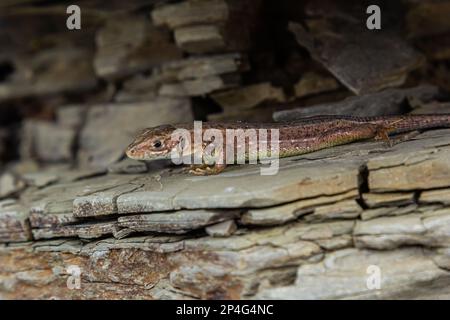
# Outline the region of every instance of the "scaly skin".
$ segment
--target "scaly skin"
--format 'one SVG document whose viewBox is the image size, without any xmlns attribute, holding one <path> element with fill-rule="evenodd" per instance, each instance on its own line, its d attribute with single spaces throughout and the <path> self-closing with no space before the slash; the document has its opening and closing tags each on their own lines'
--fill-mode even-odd
<svg viewBox="0 0 450 320">
<path fill-rule="evenodd" d="M 266 129 L 269 133 L 267 138 L 268 148 L 270 148 L 270 129 L 279 129 L 279 157 L 288 157 L 307 153 L 334 146 L 372 138 L 389 140 L 388 136 L 392 134 L 441 127 L 450 127 L 450 114 L 437 114 L 435 115 L 410 115 L 375 117 L 331 116 L 319 116 L 307 118 L 293 122 L 267 123 L 247 123 L 243 122 L 215 123 L 206 122 L 202 124 L 203 134 L 204 130 L 212 128 L 220 130 L 226 140 L 226 129 Z M 165 125 L 147 129 L 142 132 L 127 149 L 126 153 L 129 158 L 140 160 L 169 159 L 173 148 L 180 148 L 180 140 L 172 140 L 172 132 L 178 128 L 183 128 L 189 130 L 193 138 L 193 124 L 181 124 L 179 125 Z M 220 172 L 225 168 L 225 164 L 217 164 L 212 168 L 209 163 L 197 167 L 192 172 L 196 174 L 215 174 Z M 262 158 L 261 154 L 249 154 L 248 141 L 245 150 L 245 160 L 257 156 Z M 192 150 L 191 153 L 202 153 L 204 148 L 212 141 L 207 141 L 202 145 L 200 150 Z M 193 140 L 190 145 L 194 145 Z M 226 149 L 224 144 L 224 154 Z"/>
</svg>

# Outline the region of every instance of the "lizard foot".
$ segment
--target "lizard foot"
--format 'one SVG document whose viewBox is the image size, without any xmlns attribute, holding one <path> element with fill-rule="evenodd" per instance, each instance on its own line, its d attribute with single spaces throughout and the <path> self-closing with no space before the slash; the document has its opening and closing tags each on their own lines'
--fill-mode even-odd
<svg viewBox="0 0 450 320">
<path fill-rule="evenodd" d="M 392 144 L 395 145 L 400 143 L 411 139 L 415 137 L 421 133 L 418 131 L 412 131 L 410 132 L 409 132 L 397 135 L 390 140 L 392 140 Z"/>
<path fill-rule="evenodd" d="M 389 133 L 389 128 L 385 127 L 381 127 L 377 129 L 377 134 L 376 134 L 374 139 L 378 141 L 382 140 L 383 141 L 390 147 L 392 147 L 394 144 L 390 137 L 389 136 L 388 131 Z"/>
<path fill-rule="evenodd" d="M 211 166 L 204 164 L 200 165 L 191 165 L 189 172 L 195 175 L 205 176 L 208 175 L 213 175 L 218 174 L 224 170 L 226 166 L 224 165 L 217 165 Z"/>
</svg>

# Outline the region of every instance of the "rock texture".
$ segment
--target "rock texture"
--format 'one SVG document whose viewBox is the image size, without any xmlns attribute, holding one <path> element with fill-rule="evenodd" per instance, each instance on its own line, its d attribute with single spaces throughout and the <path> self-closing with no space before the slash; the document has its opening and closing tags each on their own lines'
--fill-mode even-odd
<svg viewBox="0 0 450 320">
<path fill-rule="evenodd" d="M 367 1 L 291 0 L 174 0 L 78 1 L 82 13 L 81 30 L 67 30 L 67 2 L 10 0 L 0 2 L 0 52 L 0 299 L 268 299 L 438 298 L 450 299 L 450 129 L 427 131 L 391 147 L 381 142 L 366 141 L 281 160 L 277 176 L 261 176 L 259 165 L 230 166 L 218 176 L 193 176 L 168 161 L 139 162 L 125 158 L 124 150 L 138 131 L 147 127 L 194 120 L 225 121 L 290 121 L 320 114 L 370 116 L 415 113 L 450 113 L 450 33 L 448 0 L 376 0 L 382 10 L 382 30 L 366 30 Z"/>
<path fill-rule="evenodd" d="M 298 42 L 308 50 L 314 58 L 320 62 L 338 78 L 342 84 L 358 95 L 379 91 L 386 88 L 398 86 L 404 83 L 407 72 L 419 67 L 424 58 L 400 38 L 386 32 L 386 25 L 379 34 L 373 32 L 360 22 L 361 14 L 352 15 L 353 12 L 364 12 L 363 5 L 357 10 L 344 13 L 347 19 L 339 19 L 340 9 L 330 3 L 331 9 L 337 9 L 336 16 L 331 17 L 323 11 L 316 15 L 309 17 L 305 21 L 309 31 L 305 30 L 300 23 L 290 23 L 289 28 L 294 34 Z M 387 52 L 382 48 L 391 47 L 392 51 Z"/>
<path fill-rule="evenodd" d="M 138 132 L 148 127 L 152 127 L 161 123 L 176 123 L 186 121 L 192 121 L 192 117 L 190 107 L 190 101 L 185 99 L 158 98 L 154 100 L 138 103 L 128 104 L 124 103 L 122 104 L 100 105 L 91 107 L 86 116 L 86 123 L 81 132 L 80 139 L 80 145 L 79 160 L 95 167 L 101 167 L 105 168 L 122 158 L 124 149 L 123 146 L 128 144 Z"/>
<path fill-rule="evenodd" d="M 380 92 L 361 96 L 351 97 L 338 102 L 329 103 L 300 108 L 296 108 L 285 110 L 275 112 L 273 117 L 277 121 L 283 121 L 300 119 L 304 117 L 327 114 L 336 115 L 343 115 L 368 116 L 391 115 L 399 114 L 404 112 L 405 102 L 412 101 L 422 105 L 439 98 L 440 94 L 438 88 L 428 85 L 423 85 L 414 88 L 400 89 L 388 89 Z"/>
<path fill-rule="evenodd" d="M 450 244 L 450 183 L 447 154 L 450 149 L 450 130 L 433 130 L 390 148 L 380 142 L 366 142 L 342 146 L 302 156 L 282 159 L 280 171 L 276 180 L 259 175 L 258 166 L 252 165 L 231 167 L 218 176 L 196 177 L 166 166 L 143 173 L 119 173 L 100 171 L 95 177 L 89 172 L 66 181 L 57 176 L 38 184 L 28 176 L 30 183 L 17 200 L 3 200 L 0 205 L 0 239 L 4 244 L 0 249 L 0 294 L 2 298 L 35 297 L 48 298 L 211 298 L 304 299 L 369 298 L 449 298 L 445 288 L 450 281 L 448 248 Z M 70 289 L 67 284 L 74 265 L 81 270 L 80 289 Z M 59 176 L 68 177 L 70 172 L 59 171 Z M 423 283 L 436 283 L 428 287 Z"/>
</svg>

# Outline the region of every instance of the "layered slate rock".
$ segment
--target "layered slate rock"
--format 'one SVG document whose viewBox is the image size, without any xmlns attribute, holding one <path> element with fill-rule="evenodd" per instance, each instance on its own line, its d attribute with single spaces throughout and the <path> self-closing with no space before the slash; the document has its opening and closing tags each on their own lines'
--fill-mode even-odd
<svg viewBox="0 0 450 320">
<path fill-rule="evenodd" d="M 161 164 L 139 173 L 120 170 L 114 173 L 105 170 L 74 172 L 69 169 L 41 172 L 48 180 L 27 174 L 27 187 L 16 200 L 3 200 L 0 208 L 1 240 L 4 244 L 0 249 L 0 295 L 4 298 L 25 297 L 94 298 L 164 298 L 193 299 L 204 298 L 227 299 L 252 298 L 262 299 L 399 298 L 447 297 L 446 286 L 450 283 L 449 182 L 444 160 L 450 148 L 450 129 L 425 132 L 408 141 L 389 147 L 382 142 L 361 142 L 281 160 L 277 179 L 260 175 L 260 165 L 229 166 L 221 175 L 203 177 L 188 175 L 180 169 Z M 68 266 L 79 266 L 83 273 L 81 283 L 83 290 L 69 290 L 66 285 Z M 367 282 L 368 276 L 381 271 L 381 282 Z M 408 180 L 421 173 L 422 181 Z M 33 271 L 32 265 L 40 265 L 39 271 Z M 424 174 L 416 171 L 432 168 Z M 404 188 L 406 183 L 411 183 L 412 188 Z"/>
<path fill-rule="evenodd" d="M 366 29 L 366 4 L 354 1 L 168 0 L 84 1 L 82 8 L 82 32 L 66 30 L 66 7 L 53 1 L 13 0 L 0 2 L 0 44 L 0 76 L 0 299 L 212 299 L 449 298 L 450 242 L 449 129 L 426 132 L 390 148 L 383 142 L 366 141 L 281 160 L 277 176 L 260 176 L 261 166 L 230 166 L 218 176 L 194 177 L 167 161 L 141 162 L 125 159 L 123 151 L 140 128 L 196 119 L 266 121 L 274 118 L 282 122 L 320 114 L 369 116 L 412 113 L 448 113 L 448 98 L 443 91 L 450 89 L 449 64 L 450 55 L 449 4 L 445 1 L 382 1 L 382 30 Z M 72 290 L 67 285 L 77 267 L 81 272 L 81 288 Z"/>
<path fill-rule="evenodd" d="M 199 96 L 216 91 L 235 87 L 239 85 L 241 79 L 240 73 L 249 69 L 245 54 L 231 53 L 229 54 L 214 54 L 206 56 L 200 56 L 188 57 L 184 59 L 176 59 L 161 64 L 156 67 L 148 74 L 139 74 L 125 80 L 122 89 L 115 98 L 118 102 L 137 101 L 144 101 L 153 99 L 158 96 L 176 98 L 194 96 Z"/>
<path fill-rule="evenodd" d="M 404 113 L 405 102 L 411 104 L 411 101 L 417 104 L 421 105 L 439 98 L 440 95 L 439 88 L 429 85 L 422 85 L 417 87 L 402 89 L 387 89 L 380 92 L 365 95 L 346 98 L 342 101 L 316 105 L 305 107 L 278 111 L 274 113 L 273 118 L 277 121 L 284 121 L 297 120 L 306 117 L 325 114 L 334 115 L 372 116 L 392 115 Z"/>
<path fill-rule="evenodd" d="M 14 200 L 10 199 L 6 200 L 0 200 L 0 242 L 17 242 L 26 241 L 31 239 L 30 228 L 28 220 L 28 212 L 26 207 L 22 206 Z"/>
<path fill-rule="evenodd" d="M 220 222 L 216 224 L 206 227 L 205 230 L 207 234 L 213 237 L 227 237 L 234 233 L 237 229 L 236 223 L 232 220 L 225 220 L 227 221 Z"/>
<path fill-rule="evenodd" d="M 104 168 L 120 159 L 124 156 L 124 148 L 140 130 L 164 123 L 175 123 L 192 121 L 192 117 L 189 100 L 185 99 L 158 98 L 153 100 L 137 103 L 107 104 L 92 106 L 89 110 L 87 114 L 86 124 L 80 134 L 80 149 L 78 156 L 80 161 L 93 167 Z"/>
<path fill-rule="evenodd" d="M 232 112 L 241 109 L 250 109 L 268 101 L 281 103 L 286 101 L 286 98 L 282 88 L 273 87 L 270 83 L 266 82 L 236 89 L 233 89 L 212 94 L 211 96 L 217 103 L 221 105 L 225 112 L 231 113 Z"/>
<path fill-rule="evenodd" d="M 186 59 L 172 62 L 162 65 L 158 77 L 162 77 L 166 81 L 160 87 L 158 93 L 162 96 L 197 96 L 209 93 L 214 91 L 237 86 L 240 81 L 240 72 L 245 71 L 248 67 L 246 57 L 236 53 L 224 54 L 207 56 L 193 57 Z"/>
<path fill-rule="evenodd" d="M 381 249 L 391 249 L 403 245 L 425 245 L 430 247 L 437 246 L 448 246 L 450 235 L 448 231 L 449 227 L 450 215 L 448 208 L 437 209 L 431 210 L 424 213 L 417 212 L 417 213 L 412 212 L 406 217 L 401 216 L 393 217 L 386 217 L 359 222 L 356 226 L 354 231 L 355 239 L 355 245 L 368 248 Z"/>
<path fill-rule="evenodd" d="M 253 34 L 257 32 L 259 28 L 262 8 L 262 1 L 258 0 L 243 0 L 239 1 L 229 0 L 206 0 L 195 1 L 190 0 L 172 4 L 171 3 L 157 7 L 151 13 L 153 23 L 157 26 L 166 26 L 172 30 L 177 46 L 186 52 L 193 53 L 204 53 L 222 51 L 241 51 L 248 50 L 251 46 Z"/>
<path fill-rule="evenodd" d="M 0 175 L 0 199 L 2 199 L 15 194 L 21 191 L 25 186 L 24 180 L 10 172 L 6 172 Z"/>
<path fill-rule="evenodd" d="M 94 59 L 94 65 L 96 72 L 100 77 L 112 79 L 124 77 L 140 71 L 145 71 L 164 62 L 175 60 L 181 58 L 181 52 L 176 45 L 171 42 L 170 34 L 165 30 L 156 28 L 146 16 L 142 15 L 124 15 L 109 19 L 96 35 L 97 49 L 96 55 Z"/>
<path fill-rule="evenodd" d="M 64 48 L 51 48 L 40 51 L 36 56 L 23 55 L 19 55 L 15 57 L 12 63 L 14 72 L 12 76 L 8 77 L 8 80 L 0 84 L 0 101 L 4 100 L 53 94 L 63 92 L 74 93 L 85 92 L 91 90 L 97 86 L 97 80 L 91 64 L 92 56 L 92 52 L 83 49 L 62 47 Z M 60 12 L 63 16 L 66 13 Z M 77 68 L 73 68 L 76 64 Z"/>
<path fill-rule="evenodd" d="M 375 192 L 394 191 L 406 191 L 418 189 L 430 189 L 448 186 L 450 181 L 450 155 L 448 146 L 450 141 L 446 135 L 442 136 L 439 131 L 431 131 L 424 134 L 428 138 L 424 146 L 424 140 L 412 140 L 395 146 L 389 155 L 379 155 L 370 159 L 367 164 L 370 173 L 368 181 L 369 188 Z M 395 179 L 391 179 L 394 175 Z"/>
<path fill-rule="evenodd" d="M 382 298 L 386 299 L 399 298 L 410 298 L 415 296 L 448 298 L 448 294 L 445 289 L 449 282 L 449 273 L 436 265 L 432 257 L 428 256 L 422 248 L 405 248 L 401 250 L 387 251 L 378 251 L 351 249 L 340 250 L 327 254 L 322 262 L 299 267 L 296 281 L 294 285 L 266 290 L 260 293 L 259 298 L 280 299 L 331 299 L 354 298 L 367 299 Z M 434 281 L 440 284 L 433 291 L 425 289 L 423 283 Z M 368 275 L 377 272 L 382 276 L 379 282 L 375 281 L 369 282 Z M 322 286 L 316 286 L 319 281 Z M 406 269 L 412 272 L 405 273 Z"/>
<path fill-rule="evenodd" d="M 75 142 L 76 132 L 73 128 L 68 127 L 55 123 L 44 121 L 30 121 L 23 124 L 22 130 L 22 134 L 24 142 L 21 147 L 23 156 L 28 156 L 32 152 L 34 152 L 37 158 L 42 161 L 56 162 L 61 161 L 70 161 L 73 156 L 73 146 Z"/>
<path fill-rule="evenodd" d="M 318 206 L 336 202 L 342 199 L 356 199 L 358 196 L 358 189 L 354 189 L 349 191 L 330 196 L 322 196 L 306 199 L 295 201 L 282 205 L 277 206 L 275 207 L 250 209 L 242 215 L 241 221 L 243 224 L 256 225 L 275 225 L 284 223 L 295 220 L 303 215 L 314 213 Z"/>
<path fill-rule="evenodd" d="M 321 63 L 344 85 L 355 94 L 359 95 L 376 92 L 386 88 L 399 86 L 404 83 L 409 72 L 419 67 L 423 61 L 423 57 L 403 40 L 395 35 L 395 27 L 385 22 L 383 29 L 378 32 L 374 32 L 366 27 L 365 23 L 360 23 L 368 18 L 363 15 L 367 9 L 361 3 L 355 6 L 359 9 L 345 10 L 345 3 L 340 4 L 326 3 L 320 8 L 313 8 L 314 2 L 307 3 L 311 8 L 306 8 L 306 17 L 305 22 L 307 30 L 299 23 L 290 22 L 289 27 L 290 31 L 295 35 L 297 42 L 308 50 L 313 58 Z M 336 12 L 335 16 L 329 16 L 326 9 Z"/>
<path fill-rule="evenodd" d="M 134 232 L 144 232 L 148 231 L 152 232 L 171 233 L 176 233 L 180 234 L 211 225 L 215 223 L 234 218 L 239 217 L 239 211 L 225 211 L 203 210 L 182 210 L 172 213 L 159 213 L 139 215 L 130 215 L 118 218 L 118 226 L 121 228 L 128 229 Z"/>
<path fill-rule="evenodd" d="M 158 181 L 165 187 L 161 190 L 149 191 L 140 190 L 118 197 L 117 202 L 119 213 L 144 212 L 170 210 L 184 208 L 188 209 L 209 208 L 263 207 L 324 194 L 332 194 L 344 192 L 357 188 L 357 182 L 359 170 L 359 163 L 352 162 L 345 164 L 332 164 L 319 170 L 315 174 L 311 175 L 314 168 L 307 164 L 293 163 L 286 162 L 286 166 L 281 169 L 276 180 L 269 176 L 259 176 L 259 168 L 251 167 L 244 167 L 238 172 L 234 173 L 232 171 L 216 177 L 185 177 L 181 179 L 167 178 L 167 184 L 164 185 L 164 180 Z M 330 185 L 325 182 L 333 179 L 337 184 Z M 148 186 L 155 189 L 156 182 L 154 182 Z M 309 168 L 309 172 L 304 169 Z M 253 186 L 257 188 L 248 187 Z"/>
</svg>

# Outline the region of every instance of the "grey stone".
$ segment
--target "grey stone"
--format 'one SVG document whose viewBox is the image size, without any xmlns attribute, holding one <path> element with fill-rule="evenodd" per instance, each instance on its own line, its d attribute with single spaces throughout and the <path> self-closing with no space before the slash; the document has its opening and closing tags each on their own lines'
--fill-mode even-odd
<svg viewBox="0 0 450 320">
<path fill-rule="evenodd" d="M 76 131 L 72 128 L 64 127 L 54 123 L 49 122 L 29 120 L 30 121 L 25 122 L 22 129 L 22 134 L 25 144 L 21 146 L 22 156 L 29 158 L 33 151 L 39 160 L 50 162 L 65 161 L 71 161 L 73 157 L 73 145 L 75 141 Z"/>
<path fill-rule="evenodd" d="M 449 175 L 450 171 L 447 167 L 449 163 L 450 151 L 448 139 L 446 135 L 441 135 L 435 138 L 428 140 L 414 140 L 405 142 L 398 145 L 394 146 L 392 151 L 387 154 L 381 154 L 369 159 L 367 166 L 370 172 L 368 182 L 370 190 L 374 192 L 397 191 L 405 191 L 421 189 L 429 189 L 449 186 L 450 179 Z M 438 135 L 438 131 L 428 133 Z"/>
<path fill-rule="evenodd" d="M 214 55 L 209 56 L 191 57 L 190 58 L 166 63 L 161 66 L 161 73 L 166 75 L 165 77 L 167 80 L 172 79 L 172 81 L 176 80 L 181 81 L 186 81 L 205 78 L 238 72 L 246 68 L 245 59 L 242 55 L 235 53 L 228 54 Z"/>
<path fill-rule="evenodd" d="M 153 22 L 158 26 L 162 25 L 166 25 L 172 28 L 180 27 L 188 25 L 191 25 L 219 22 L 226 20 L 229 13 L 226 2 L 222 0 L 214 0 L 212 1 L 194 2 L 190 1 L 162 6 L 153 10 L 151 14 Z"/>
<path fill-rule="evenodd" d="M 241 222 L 245 225 L 271 225 L 282 224 L 296 219 L 306 214 L 313 213 L 316 207 L 329 203 L 345 199 L 356 198 L 358 194 L 356 189 L 345 193 L 328 196 L 321 196 L 308 199 L 300 200 L 283 205 L 273 207 L 257 209 L 250 209 L 242 215 Z"/>
<path fill-rule="evenodd" d="M 317 196 L 326 195 L 330 196 L 347 192 L 357 189 L 360 162 L 346 162 L 344 163 L 325 163 L 320 168 L 309 163 L 291 163 L 281 167 L 276 180 L 269 176 L 261 176 L 258 167 L 251 166 L 244 167 L 236 173 L 232 171 L 217 176 L 199 177 L 194 177 L 187 175 L 172 176 L 161 179 L 157 184 L 153 179 L 148 189 L 153 191 L 138 191 L 118 196 L 117 203 L 119 213 L 164 211 L 177 209 L 257 207 L 264 207 Z M 332 178 L 333 184 L 328 180 Z"/>
<path fill-rule="evenodd" d="M 61 212 L 57 213 L 46 213 L 31 211 L 29 216 L 30 224 L 32 228 L 54 228 L 59 227 L 63 225 L 72 224 L 80 221 L 73 216 L 72 212 L 69 211 L 71 207 L 65 208 L 61 206 Z M 68 210 L 65 213 L 64 210 Z"/>
<path fill-rule="evenodd" d="M 383 216 L 397 216 L 407 214 L 414 212 L 420 212 L 419 208 L 418 208 L 417 204 L 406 205 L 408 206 L 398 207 L 394 206 L 390 207 L 382 207 L 371 209 L 367 209 L 362 212 L 361 217 L 362 220 L 367 220 L 377 218 Z"/>
<path fill-rule="evenodd" d="M 182 210 L 171 213 L 156 213 L 144 215 L 133 215 L 121 217 L 118 218 L 119 227 L 131 229 L 137 232 L 149 231 L 152 232 L 179 233 L 184 233 L 229 219 L 237 217 L 240 211 L 223 211 L 201 210 Z"/>
<path fill-rule="evenodd" d="M 108 166 L 108 172 L 112 173 L 123 174 L 131 174 L 144 173 L 148 171 L 147 165 L 143 162 L 142 161 L 138 161 L 127 158 L 116 163 L 114 163 Z"/>
<path fill-rule="evenodd" d="M 6 173 L 0 174 L 0 199 L 7 197 L 11 195 L 19 192 L 25 188 L 25 184 L 23 180 L 13 174 L 9 172 L 4 172 Z"/>
<path fill-rule="evenodd" d="M 57 112 L 57 116 L 58 124 L 63 127 L 70 128 L 79 128 L 83 124 L 83 120 L 86 108 L 84 105 L 65 105 L 58 108 Z"/>
<path fill-rule="evenodd" d="M 121 239 L 107 238 L 87 243 L 82 249 L 83 254 L 91 255 L 97 252 L 103 252 L 116 249 L 134 249 L 139 248 L 140 250 L 163 253 L 176 252 L 181 250 L 184 248 L 184 244 L 183 240 L 186 236 L 173 234 L 167 235 L 159 235 L 148 235 Z"/>
<path fill-rule="evenodd" d="M 97 50 L 94 62 L 96 73 L 101 77 L 112 79 L 121 78 L 139 71 L 147 70 L 164 62 L 181 58 L 181 52 L 171 40 L 170 35 L 166 30 L 155 28 L 145 16 L 141 15 L 131 15 L 127 16 L 123 16 L 119 19 L 115 18 L 107 20 L 104 26 L 98 31 L 96 40 L 97 46 Z"/>
<path fill-rule="evenodd" d="M 339 84 L 335 78 L 328 76 L 324 76 L 320 74 L 313 72 L 308 72 L 302 76 L 298 82 L 294 86 L 294 91 L 296 97 L 300 98 L 321 93 L 335 90 L 339 88 Z"/>
<path fill-rule="evenodd" d="M 160 88 L 158 92 L 159 96 L 175 97 L 198 96 L 204 95 L 212 92 L 237 86 L 240 80 L 239 76 L 233 77 L 229 77 L 225 78 L 220 76 L 209 76 L 202 78 L 198 79 L 186 80 L 181 83 L 163 84 Z"/>
<path fill-rule="evenodd" d="M 84 180 L 58 183 L 38 190 L 33 190 L 22 196 L 22 200 L 30 205 L 31 217 L 32 226 L 39 227 L 53 226 L 66 223 L 70 223 L 79 221 L 73 216 L 73 212 L 82 213 L 80 207 L 74 207 L 74 203 L 76 199 L 81 198 L 80 203 L 85 205 L 84 209 L 90 212 L 98 205 L 102 204 L 114 211 L 114 204 L 108 205 L 107 198 L 103 198 L 95 203 L 90 203 L 87 201 L 81 201 L 87 196 L 93 193 L 99 192 L 113 197 L 115 191 L 128 184 L 129 180 L 122 180 L 120 175 L 113 178 L 112 176 L 101 176 Z M 111 190 L 108 194 L 107 190 Z"/>
<path fill-rule="evenodd" d="M 110 215 L 118 213 L 117 204 L 117 198 L 121 195 L 127 193 L 132 192 L 140 187 L 139 183 L 138 185 L 134 184 L 127 183 L 120 185 L 109 188 L 104 191 L 96 192 L 88 195 L 75 198 L 73 202 L 73 215 L 76 217 L 84 217 L 95 216 Z"/>
<path fill-rule="evenodd" d="M 425 191 L 421 192 L 419 200 L 420 203 L 437 203 L 450 204 L 450 189 L 435 189 L 437 190 L 433 190 Z"/>
<path fill-rule="evenodd" d="M 426 212 L 422 221 L 427 231 L 427 235 L 432 241 L 433 246 L 444 247 L 448 247 L 450 244 L 450 234 L 449 230 L 450 222 L 450 208 L 445 208 L 432 211 Z"/>
<path fill-rule="evenodd" d="M 355 245 L 358 247 L 381 249 L 391 249 L 403 245 L 422 245 L 432 247 L 439 247 L 448 246 L 450 239 L 450 235 L 448 232 L 448 226 L 450 222 L 449 208 L 444 208 L 422 214 L 411 214 L 403 216 L 380 218 L 367 221 L 358 222 L 355 228 L 354 233 Z"/>
<path fill-rule="evenodd" d="M 38 51 L 36 55 L 14 55 L 14 73 L 5 81 L 0 84 L 0 100 L 17 99 L 32 96 L 44 96 L 59 93 L 69 92 L 74 93 L 92 90 L 98 84 L 91 64 L 92 56 L 88 50 L 76 48 L 72 46 L 67 46 L 63 47 L 54 47 Z M 74 64 L 78 67 L 73 68 Z"/>
<path fill-rule="evenodd" d="M 40 172 L 33 172 L 35 173 L 30 173 L 22 175 L 22 177 L 27 184 L 33 186 L 40 187 L 44 187 L 53 183 L 57 182 L 59 179 L 58 175 L 54 173 Z"/>
<path fill-rule="evenodd" d="M 429 103 L 422 103 L 421 101 L 417 101 L 417 99 L 412 99 L 414 100 L 410 102 L 414 108 L 414 110 L 410 113 L 413 114 L 445 114 L 450 113 L 450 103 L 448 102 L 441 102 L 433 101 Z"/>
<path fill-rule="evenodd" d="M 223 37 L 218 26 L 212 25 L 201 25 L 199 26 L 192 26 L 179 28 L 175 29 L 174 34 L 175 41 L 179 47 L 188 52 L 193 53 L 204 53 L 210 51 L 217 51 L 225 47 L 225 42 Z"/>
<path fill-rule="evenodd" d="M 397 192 L 398 193 L 366 193 L 362 195 L 364 202 L 368 207 L 373 208 L 390 205 L 403 205 L 410 204 L 414 202 L 415 194 L 414 192 L 405 192 L 401 193 Z"/>
<path fill-rule="evenodd" d="M 0 242 L 17 242 L 26 241 L 31 239 L 31 234 L 29 226 L 27 222 L 28 214 L 27 208 L 21 205 L 15 200 L 10 199 L 0 201 Z"/>
<path fill-rule="evenodd" d="M 123 87 L 116 97 L 117 101 L 143 101 L 154 100 L 158 95 L 163 97 L 180 98 L 201 95 L 237 86 L 240 81 L 239 73 L 248 69 L 248 64 L 245 57 L 239 54 L 227 54 L 203 56 L 191 57 L 183 59 L 171 61 L 154 68 L 151 74 L 147 76 L 141 75 L 137 75 L 125 81 Z"/>
<path fill-rule="evenodd" d="M 107 235 L 111 235 L 117 223 L 116 221 L 109 221 L 107 222 L 92 222 L 80 224 L 73 225 L 63 225 L 47 228 L 33 228 L 32 230 L 33 238 L 38 240 L 43 239 L 49 239 L 63 237 L 77 237 L 85 239 L 92 239 L 101 237 Z"/>
<path fill-rule="evenodd" d="M 192 118 L 189 99 L 179 99 L 159 98 L 151 101 L 125 104 L 98 105 L 90 108 L 87 114 L 87 121 L 81 133 L 80 142 L 79 160 L 83 163 L 98 168 L 105 168 L 123 157 L 125 148 L 132 142 L 136 134 L 142 129 L 168 123 L 190 122 Z"/>
<path fill-rule="evenodd" d="M 313 213 L 304 217 L 305 220 L 310 221 L 322 221 L 332 219 L 350 219 L 359 217 L 363 210 L 359 204 L 354 200 L 343 200 L 338 202 L 326 205 L 322 205 L 315 208 Z"/>
<path fill-rule="evenodd" d="M 428 102 L 440 96 L 438 88 L 430 85 L 423 85 L 417 87 L 402 89 L 389 89 L 376 93 L 368 94 L 354 97 L 350 97 L 338 102 L 322 104 L 287 110 L 278 111 L 274 113 L 273 118 L 277 121 L 284 121 L 295 120 L 311 116 L 327 114 L 334 115 L 372 116 L 401 114 L 404 110 L 404 101 L 408 99 L 413 99 L 424 102 Z"/>
<path fill-rule="evenodd" d="M 237 227 L 234 221 L 235 220 L 227 220 L 229 221 L 225 221 L 212 225 L 206 227 L 205 230 L 208 235 L 215 237 L 227 237 L 234 233 L 236 231 Z"/>
<path fill-rule="evenodd" d="M 351 235 L 344 235 L 346 234 L 334 237 L 333 237 L 329 239 L 319 239 L 315 241 L 319 246 L 325 250 L 329 251 L 347 248 L 351 248 L 353 245 L 353 239 Z"/>
<path fill-rule="evenodd" d="M 434 262 L 441 268 L 448 270 L 450 270 L 450 248 L 446 247 L 447 248 L 438 248 L 434 250 L 432 257 Z"/>
<path fill-rule="evenodd" d="M 392 251 L 379 251 L 348 249 L 340 250 L 327 254 L 324 260 L 318 263 L 300 266 L 298 270 L 295 285 L 275 288 L 262 291 L 257 297 L 263 299 L 376 299 L 383 298 L 387 299 L 400 298 L 407 295 L 411 297 L 420 297 L 421 293 L 417 292 L 417 288 L 422 287 L 424 282 L 437 281 L 446 281 L 450 274 L 436 266 L 434 262 L 425 254 L 421 248 L 405 248 Z M 379 289 L 370 287 L 377 283 L 370 281 L 369 275 L 376 275 L 378 269 L 381 274 Z M 321 283 L 320 287 L 316 283 Z"/>
<path fill-rule="evenodd" d="M 269 82 L 264 82 L 226 91 L 223 91 L 211 94 L 211 98 L 217 102 L 224 110 L 224 111 L 236 109 L 247 109 L 255 107 L 266 102 L 276 102 L 281 103 L 286 102 L 286 98 L 282 88 L 275 87 Z"/>
<path fill-rule="evenodd" d="M 409 216 L 391 217 L 384 217 L 367 221 L 358 221 L 355 227 L 354 232 L 355 237 L 356 236 L 360 235 L 373 234 L 423 234 L 427 231 L 422 223 L 421 215 L 407 215 Z"/>
<path fill-rule="evenodd" d="M 359 95 L 379 91 L 385 88 L 394 87 L 403 84 L 409 71 L 419 67 L 423 60 L 421 55 L 400 38 L 389 33 L 375 34 L 369 30 L 360 27 L 351 20 L 345 20 L 333 21 L 332 17 L 322 24 L 307 21 L 309 32 L 304 29 L 302 25 L 290 22 L 289 29 L 294 34 L 298 43 L 303 46 L 311 53 L 312 57 L 321 63 L 349 89 Z M 347 43 L 355 44 L 348 47 Z"/>
</svg>

